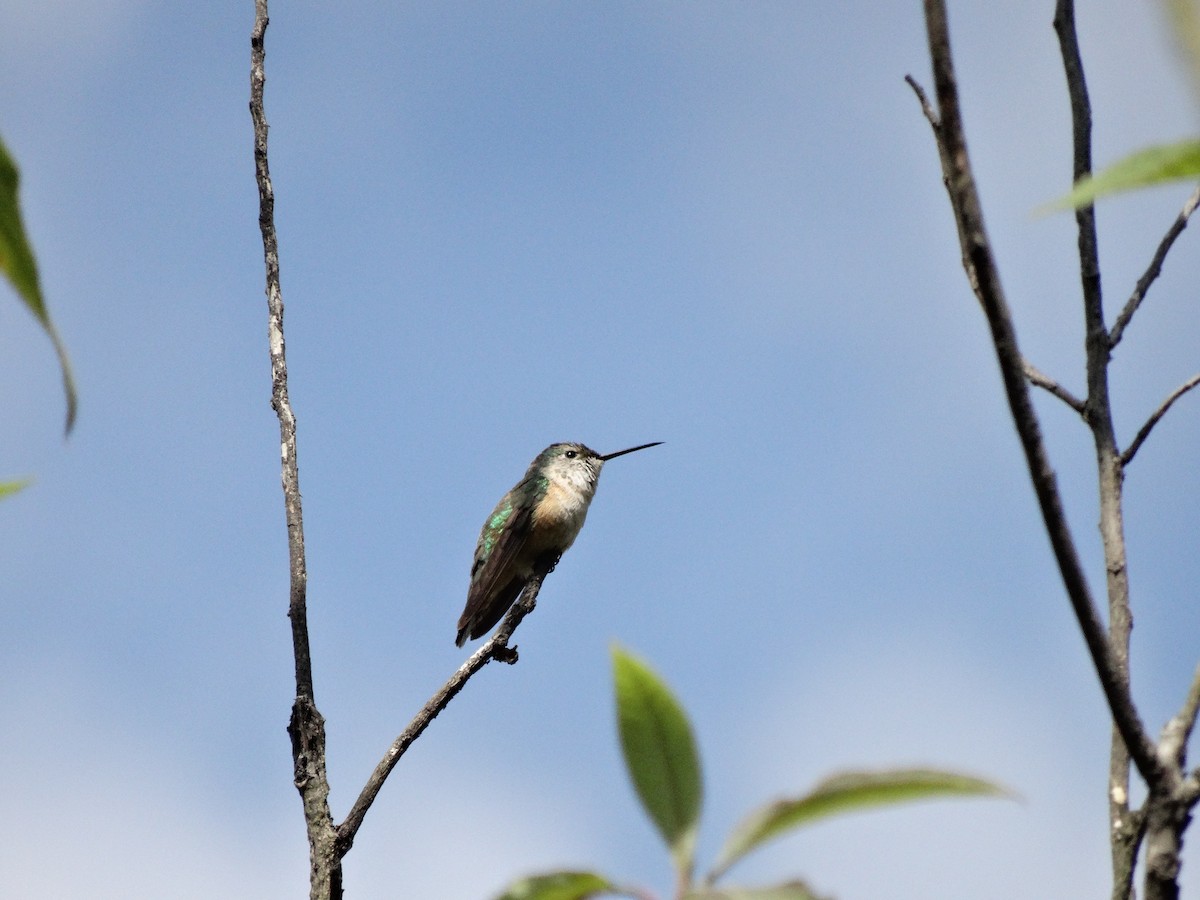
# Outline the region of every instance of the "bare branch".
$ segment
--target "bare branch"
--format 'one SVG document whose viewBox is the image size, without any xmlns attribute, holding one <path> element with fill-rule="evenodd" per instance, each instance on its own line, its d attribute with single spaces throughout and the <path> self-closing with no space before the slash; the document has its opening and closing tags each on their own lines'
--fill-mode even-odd
<svg viewBox="0 0 1200 900">
<path fill-rule="evenodd" d="M 255 137 L 254 154 L 260 201 L 259 224 L 263 239 L 268 309 L 268 334 L 272 381 L 272 404 L 280 423 L 282 477 L 288 538 L 290 573 L 289 615 L 292 624 L 297 695 L 311 698 L 313 694 L 311 655 L 306 624 L 306 568 L 301 497 L 299 487 L 296 445 L 296 420 L 290 403 L 283 323 L 284 309 L 280 281 L 278 246 L 274 220 L 274 195 L 268 167 L 267 142 L 268 128 L 263 107 L 264 67 L 264 38 L 268 21 L 266 0 L 256 0 L 256 18 L 252 40 L 252 81 L 251 108 Z"/>
<path fill-rule="evenodd" d="M 1145 895 L 1148 900 L 1178 900 L 1183 835 L 1200 792 L 1195 775 L 1184 777 L 1187 743 L 1200 710 L 1200 665 L 1195 672 L 1181 711 L 1164 726 L 1158 746 L 1158 754 L 1165 776 L 1162 783 L 1152 790 L 1143 808 L 1145 819 Z"/>
<path fill-rule="evenodd" d="M 1196 725 L 1198 714 L 1200 714 L 1200 666 L 1198 666 L 1194 673 L 1192 682 L 1184 705 L 1178 717 L 1180 724 L 1179 729 L 1184 742 L 1189 738 Z M 1186 756 L 1186 747 L 1180 757 L 1180 766 L 1182 769 Z"/>
<path fill-rule="evenodd" d="M 934 130 L 964 254 L 975 274 L 1013 417 L 1025 454 L 1029 471 L 1060 572 L 1114 720 L 1148 782 L 1156 782 L 1159 765 L 1128 690 L 1110 654 L 1107 638 L 1095 607 L 1064 514 L 1053 471 L 1049 464 L 1027 386 L 1023 362 L 985 229 L 981 206 L 971 170 L 965 140 L 950 48 L 946 12 L 943 0 L 925 0 L 924 6 L 940 119 Z"/>
<path fill-rule="evenodd" d="M 1091 108 L 1077 38 L 1072 0 L 1058 0 L 1053 23 L 1059 40 L 1070 100 L 1073 136 L 1073 180 L 1077 181 L 1092 172 L 1090 135 L 1092 126 Z M 1089 355 L 1089 371 L 1091 367 L 1092 342 L 1104 337 L 1104 348 L 1107 353 L 1107 336 L 1104 329 L 1094 205 L 1089 205 L 1075 209 Z M 1096 398 L 1089 395 L 1089 400 L 1095 402 Z"/>
<path fill-rule="evenodd" d="M 1109 344 L 1104 322 L 1096 227 L 1095 208 L 1091 204 L 1075 209 L 1078 236 L 1077 240 L 1085 316 L 1088 391 L 1086 404 L 1089 420 L 1098 443 L 1103 443 L 1106 430 L 1111 431 L 1111 413 L 1108 398 L 1107 375 Z M 1053 23 L 1059 42 L 1071 106 L 1073 141 L 1073 182 L 1092 173 L 1091 141 L 1092 115 L 1076 30 L 1073 0 L 1057 0 Z M 1115 452 L 1115 439 L 1109 442 Z"/>
<path fill-rule="evenodd" d="M 952 164 L 945 156 L 945 144 L 941 138 L 941 121 L 929 101 L 924 89 L 911 75 L 906 75 L 905 80 L 916 95 L 920 104 L 924 115 L 933 130 L 943 169 L 943 182 L 949 191 L 948 173 L 952 170 Z M 1022 368 L 1030 383 L 1047 391 L 1064 402 L 1079 414 L 1086 417 L 1085 404 L 1022 356 Z M 960 247 L 963 248 L 962 264 L 967 275 L 970 287 L 982 306 L 984 300 L 980 292 L 979 282 L 970 257 L 965 251 L 967 243 L 961 230 L 962 223 L 956 215 L 956 225 L 959 229 Z"/>
<path fill-rule="evenodd" d="M 1125 329 L 1142 302 L 1148 290 L 1160 274 L 1166 257 L 1173 244 L 1186 227 L 1190 217 L 1200 203 L 1200 186 L 1191 195 L 1161 241 L 1148 267 L 1136 284 L 1134 291 L 1114 323 L 1109 336 L 1110 349 L 1115 348 L 1122 338 Z"/>
<path fill-rule="evenodd" d="M 1110 822 L 1110 838 L 1112 850 L 1113 870 L 1113 886 L 1111 894 L 1112 900 L 1131 900 L 1136 896 L 1133 887 L 1133 880 L 1138 851 L 1145 836 L 1147 817 L 1144 808 L 1130 810 L 1127 797 L 1118 800 L 1110 797 L 1110 801 L 1124 810 L 1119 819 Z M 1114 729 L 1114 740 L 1119 741 L 1121 736 Z M 1128 781 L 1127 766 L 1124 781 Z"/>
<path fill-rule="evenodd" d="M 252 39 L 252 77 L 251 110 L 255 135 L 254 154 L 260 201 L 259 223 L 263 241 L 268 309 L 268 333 L 272 383 L 272 404 L 280 423 L 282 477 L 287 527 L 290 570 L 290 589 L 289 612 L 292 622 L 295 656 L 297 695 L 313 696 L 311 660 L 306 624 L 306 569 L 301 498 L 299 488 L 296 448 L 296 420 L 290 404 L 283 324 L 283 307 L 277 238 L 274 220 L 274 194 L 269 172 L 267 146 L 268 129 L 263 105 L 264 71 L 264 38 L 268 21 L 266 0 L 256 0 L 256 17 Z"/>
<path fill-rule="evenodd" d="M 911 74 L 906 74 L 904 79 L 916 95 L 921 106 L 923 114 L 931 126 L 936 132 L 940 130 L 940 120 L 936 112 L 929 101 L 926 93 L 923 88 L 914 78 Z M 939 143 L 939 150 L 941 146 Z"/>
<path fill-rule="evenodd" d="M 1172 391 L 1148 419 L 1138 432 L 1131 444 L 1120 456 L 1122 466 L 1127 466 L 1157 423 L 1177 400 L 1185 394 L 1200 384 L 1200 372 Z"/>
<path fill-rule="evenodd" d="M 1168 795 L 1152 791 L 1144 807 L 1146 820 L 1144 842 L 1144 900 L 1179 900 L 1179 877 L 1181 866 L 1182 836 L 1189 819 L 1188 806 L 1175 791 Z"/>
<path fill-rule="evenodd" d="M 1047 391 L 1064 402 L 1080 415 L 1086 419 L 1086 404 L 1041 371 L 1026 359 L 1022 358 L 1022 363 L 1024 374 L 1031 384 Z"/>
<path fill-rule="evenodd" d="M 1090 204 L 1075 210 L 1084 311 L 1087 385 L 1086 419 L 1091 431 L 1096 452 L 1099 506 L 1099 523 L 1104 553 L 1108 609 L 1108 650 L 1114 676 L 1129 697 L 1129 659 L 1132 624 L 1122 502 L 1123 473 L 1112 414 L 1108 380 L 1111 345 L 1104 321 L 1094 206 Z M 1130 736 L 1118 718 L 1113 720 L 1116 727 L 1111 738 L 1108 785 L 1110 834 L 1114 900 L 1124 900 L 1132 895 L 1132 874 L 1147 823 L 1156 819 L 1157 811 L 1151 808 L 1145 816 L 1133 816 L 1128 805 L 1131 755 L 1149 786 L 1158 785 L 1164 773 L 1160 764 L 1150 768 L 1142 747 L 1130 743 Z M 1058 38 L 1071 109 L 1073 132 L 1073 180 L 1077 182 L 1092 171 L 1091 130 L 1091 109 L 1077 33 L 1073 0 L 1057 0 L 1053 24 Z"/>
<path fill-rule="evenodd" d="M 346 818 L 337 829 L 338 857 L 344 856 L 351 846 L 366 814 L 392 770 L 413 742 L 421 735 L 437 716 L 463 688 L 471 677 L 493 660 L 510 664 L 518 661 L 517 647 L 508 645 L 514 631 L 520 623 L 534 608 L 545 574 L 535 574 L 528 582 L 520 598 L 509 611 L 492 638 L 482 645 L 428 701 L 399 736 L 394 740 L 367 781 Z"/>
<path fill-rule="evenodd" d="M 1165 760 L 1181 771 L 1185 764 L 1187 742 L 1195 726 L 1200 706 L 1200 665 L 1194 672 L 1193 679 L 1181 711 L 1166 724 L 1159 742 L 1159 754 Z"/>
<path fill-rule="evenodd" d="M 292 741 L 295 781 L 302 798 L 310 847 L 310 899 L 315 900 L 339 900 L 342 896 L 341 860 L 349 850 L 366 814 L 398 760 L 475 673 L 493 660 L 514 664 L 518 658 L 516 647 L 508 645 L 514 630 L 533 609 L 546 572 L 534 574 L 492 638 L 474 653 L 426 704 L 390 747 L 368 780 L 345 821 L 335 828 L 328 804 L 330 790 L 326 774 L 324 719 L 315 705 L 306 602 L 307 581 L 301 500 L 296 449 L 296 421 L 288 396 L 287 373 L 277 237 L 274 221 L 274 195 L 269 173 L 267 147 L 268 130 L 263 101 L 265 78 L 265 33 L 268 23 L 267 0 L 255 0 L 256 15 L 251 37 L 252 55 L 250 108 L 254 127 L 254 155 L 260 202 L 259 222 L 263 240 L 269 320 L 268 333 L 272 380 L 272 404 L 280 422 L 282 477 L 288 537 L 290 578 L 289 617 L 291 621 L 295 662 L 296 696 L 288 729 Z"/>
<path fill-rule="evenodd" d="M 918 98 L 924 115 L 933 130 L 943 174 L 943 184 L 947 191 L 951 191 L 949 174 L 954 168 L 954 162 L 947 155 L 947 146 L 942 136 L 942 124 L 939 116 L 932 106 L 923 88 L 911 75 L 906 75 L 905 80 Z M 984 300 L 980 290 L 977 274 L 970 256 L 966 251 L 969 241 L 967 235 L 962 231 L 963 223 L 959 217 L 955 215 L 955 223 L 960 243 L 961 263 L 968 280 L 969 285 L 982 307 Z"/>
<path fill-rule="evenodd" d="M 316 900 L 338 900 L 342 896 L 340 864 L 333 848 L 336 835 L 328 803 L 329 787 L 326 773 L 324 720 L 315 704 L 306 608 L 306 568 L 302 508 L 298 474 L 295 417 L 289 400 L 283 322 L 284 308 L 280 280 L 278 245 L 274 219 L 274 195 L 268 167 L 268 128 L 264 108 L 265 60 L 265 34 L 269 19 L 267 0 L 255 0 L 255 17 L 251 37 L 252 62 L 250 110 L 253 124 L 256 179 L 259 193 L 259 223 L 263 243 L 266 278 L 269 353 L 272 377 L 272 405 L 280 422 L 281 474 L 287 527 L 290 581 L 288 614 L 291 622 L 295 669 L 296 696 L 288 729 L 292 744 L 295 784 L 301 795 L 310 847 L 310 896 Z"/>
<path fill-rule="evenodd" d="M 1179 794 L 1182 801 L 1190 808 L 1196 805 L 1200 798 L 1200 768 L 1196 768 L 1186 777 L 1181 785 Z"/>
</svg>

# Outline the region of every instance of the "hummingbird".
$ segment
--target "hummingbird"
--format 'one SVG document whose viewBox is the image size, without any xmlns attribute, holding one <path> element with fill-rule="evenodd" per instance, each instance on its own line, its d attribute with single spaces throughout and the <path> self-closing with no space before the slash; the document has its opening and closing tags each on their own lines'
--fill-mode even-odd
<svg viewBox="0 0 1200 900">
<path fill-rule="evenodd" d="M 466 605 L 457 625 L 456 647 L 483 635 L 499 622 L 535 573 L 547 575 L 580 533 L 604 463 L 617 457 L 663 443 L 654 442 L 603 455 L 580 443 L 554 443 L 537 455 L 521 480 L 505 494 L 483 525 L 474 555 Z"/>
</svg>

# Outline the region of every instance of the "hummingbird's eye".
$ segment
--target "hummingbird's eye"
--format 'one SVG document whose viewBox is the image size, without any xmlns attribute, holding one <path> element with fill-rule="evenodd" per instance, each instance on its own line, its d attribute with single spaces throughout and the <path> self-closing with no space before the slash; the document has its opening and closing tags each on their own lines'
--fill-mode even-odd
<svg viewBox="0 0 1200 900">
<path fill-rule="evenodd" d="M 576 458 L 577 454 L 576 450 L 567 450 L 564 454 L 566 458 L 572 459 Z"/>
</svg>

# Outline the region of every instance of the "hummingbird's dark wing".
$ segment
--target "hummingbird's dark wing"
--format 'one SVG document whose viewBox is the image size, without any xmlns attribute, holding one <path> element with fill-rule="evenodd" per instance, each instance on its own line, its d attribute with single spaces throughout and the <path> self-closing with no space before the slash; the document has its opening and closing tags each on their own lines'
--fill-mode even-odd
<svg viewBox="0 0 1200 900">
<path fill-rule="evenodd" d="M 531 532 L 531 504 L 517 502 L 511 492 L 498 505 L 485 524 L 476 549 L 466 605 L 458 623 L 456 646 L 462 646 L 466 640 L 478 638 L 494 627 L 514 602 L 528 579 L 528 573 L 518 566 Z"/>
</svg>

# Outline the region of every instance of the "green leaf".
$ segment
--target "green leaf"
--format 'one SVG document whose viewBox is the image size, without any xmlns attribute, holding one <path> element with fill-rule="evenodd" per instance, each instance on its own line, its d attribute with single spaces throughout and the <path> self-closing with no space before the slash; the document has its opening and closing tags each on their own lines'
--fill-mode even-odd
<svg viewBox="0 0 1200 900">
<path fill-rule="evenodd" d="M 667 844 L 683 883 L 690 882 L 702 795 L 701 768 L 693 734 L 685 712 L 664 682 L 642 661 L 615 645 L 612 649 L 619 732 L 622 748 L 631 779 L 644 808 Z"/>
<path fill-rule="evenodd" d="M 815 893 L 803 881 L 792 881 L 780 885 L 750 888 L 729 886 L 720 888 L 710 888 L 685 894 L 683 900 L 826 900 L 822 896 Z"/>
<path fill-rule="evenodd" d="M 32 313 L 43 323 L 48 322 L 48 316 L 41 295 L 36 264 L 32 250 L 27 241 L 21 219 L 18 196 L 19 176 L 16 166 L 1 139 L 0 141 L 0 268 L 7 276 Z"/>
<path fill-rule="evenodd" d="M 14 481 L 0 482 L 0 499 L 10 496 L 22 490 L 31 483 L 31 479 L 19 479 Z"/>
<path fill-rule="evenodd" d="M 0 271 L 5 274 L 22 300 L 49 336 L 59 360 L 67 403 L 66 431 L 69 433 L 74 423 L 77 406 L 77 396 L 69 359 L 65 348 L 49 315 L 41 292 L 35 258 L 27 239 L 21 216 L 18 196 L 19 176 L 18 171 L 2 140 L 0 140 Z"/>
<path fill-rule="evenodd" d="M 1010 792 L 990 782 L 970 776 L 934 770 L 911 769 L 879 772 L 849 772 L 833 776 L 823 781 L 809 793 L 800 797 L 777 800 L 752 813 L 737 826 L 728 839 L 709 878 L 710 883 L 750 851 L 785 832 L 814 821 L 847 811 L 873 808 L 903 802 L 947 796 L 1011 796 Z"/>
<path fill-rule="evenodd" d="M 1088 206 L 1101 196 L 1176 180 L 1200 180 L 1200 140 L 1193 139 L 1174 144 L 1153 146 L 1137 152 L 1101 171 L 1079 180 L 1068 195 L 1050 204 L 1041 211 L 1048 212 Z"/>
<path fill-rule="evenodd" d="M 496 900 L 581 900 L 606 894 L 618 894 L 623 892 L 602 876 L 594 873 L 562 871 L 527 877 L 513 883 Z"/>
</svg>

